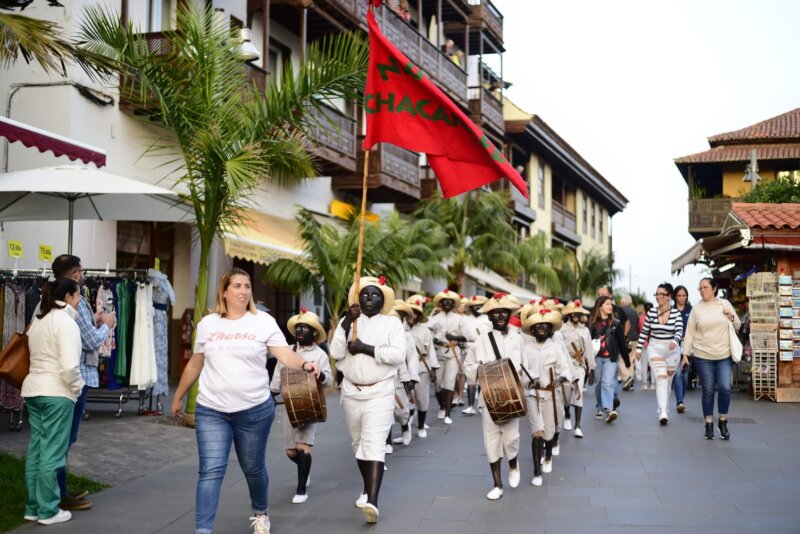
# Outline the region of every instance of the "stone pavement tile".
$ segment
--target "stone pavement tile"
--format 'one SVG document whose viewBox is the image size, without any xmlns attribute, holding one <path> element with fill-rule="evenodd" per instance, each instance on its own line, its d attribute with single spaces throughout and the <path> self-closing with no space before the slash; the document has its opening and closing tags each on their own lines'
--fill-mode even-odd
<svg viewBox="0 0 800 534">
<path fill-rule="evenodd" d="M 609 524 L 615 525 L 640 526 L 670 526 L 671 522 L 666 513 L 661 509 L 649 507 L 618 507 L 614 506 L 606 509 Z"/>
<path fill-rule="evenodd" d="M 764 516 L 769 515 L 782 516 L 790 518 L 796 521 L 800 521 L 800 507 L 795 503 L 787 505 L 783 504 L 757 505 L 746 503 L 740 503 L 735 506 L 743 515 L 759 515 Z"/>
<path fill-rule="evenodd" d="M 473 523 L 469 521 L 454 521 L 432 520 L 422 520 L 415 531 L 418 534 L 480 534 L 483 526 L 479 523 Z"/>
<path fill-rule="evenodd" d="M 578 524 L 585 525 L 606 525 L 608 522 L 608 517 L 605 509 L 585 506 L 578 506 L 571 510 L 567 509 L 547 509 L 545 512 L 545 517 L 549 525 L 553 524 L 572 525 Z"/>
<path fill-rule="evenodd" d="M 695 506 L 718 505 L 717 501 L 710 492 L 706 489 L 689 488 L 685 486 L 676 484 L 666 490 L 662 489 L 656 490 L 660 502 L 665 506 Z"/>
<path fill-rule="evenodd" d="M 623 508 L 633 508 L 638 507 L 642 508 L 646 507 L 659 508 L 662 504 L 656 495 L 639 495 L 638 492 L 628 495 L 614 495 L 604 494 L 594 495 L 590 497 L 590 502 L 592 507 Z"/>
<path fill-rule="evenodd" d="M 481 524 L 481 532 L 485 534 L 545 534 L 546 530 L 546 525 L 544 521 L 533 523 L 527 522 L 523 523 L 507 522 L 493 521 L 491 522 L 485 522 Z"/>
<path fill-rule="evenodd" d="M 570 523 L 569 521 L 557 520 L 552 521 L 547 521 L 546 526 L 546 534 L 619 534 L 621 530 L 619 526 L 615 525 L 595 524 L 587 526 L 587 523 Z"/>
</svg>

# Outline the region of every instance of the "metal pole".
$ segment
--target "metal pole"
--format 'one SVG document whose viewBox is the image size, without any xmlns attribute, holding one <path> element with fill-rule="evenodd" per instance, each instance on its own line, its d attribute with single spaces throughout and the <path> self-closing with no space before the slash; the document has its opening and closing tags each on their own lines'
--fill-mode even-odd
<svg viewBox="0 0 800 534">
<path fill-rule="evenodd" d="M 69 201 L 68 214 L 68 254 L 72 255 L 73 235 L 73 229 L 74 209 L 74 205 L 75 199 L 70 197 Z"/>
</svg>

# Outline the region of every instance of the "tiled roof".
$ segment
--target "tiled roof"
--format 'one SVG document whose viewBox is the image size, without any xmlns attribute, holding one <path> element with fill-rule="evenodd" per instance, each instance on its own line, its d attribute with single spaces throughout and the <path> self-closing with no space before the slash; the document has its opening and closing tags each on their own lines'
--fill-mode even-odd
<svg viewBox="0 0 800 534">
<path fill-rule="evenodd" d="M 712 136 L 708 139 L 710 146 L 714 147 L 719 145 L 746 142 L 784 142 L 793 140 L 800 141 L 800 107 L 788 112 L 741 129 Z"/>
<path fill-rule="evenodd" d="M 732 210 L 737 217 L 744 223 L 752 228 L 767 229 L 788 229 L 795 230 L 800 229 L 800 204 L 767 204 L 757 203 L 753 204 L 741 203 L 732 203 Z"/>
<path fill-rule="evenodd" d="M 706 151 L 674 159 L 676 164 L 701 163 L 742 162 L 749 162 L 751 149 L 757 149 L 757 157 L 758 161 L 771 160 L 783 160 L 800 159 L 800 142 L 792 144 L 754 144 L 719 146 Z"/>
</svg>

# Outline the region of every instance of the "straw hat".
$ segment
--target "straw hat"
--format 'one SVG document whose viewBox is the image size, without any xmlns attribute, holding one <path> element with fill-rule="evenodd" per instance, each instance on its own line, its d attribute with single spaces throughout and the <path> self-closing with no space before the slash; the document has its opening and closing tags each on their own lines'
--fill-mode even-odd
<svg viewBox="0 0 800 534">
<path fill-rule="evenodd" d="M 446 299 L 454 300 L 453 301 L 456 306 L 459 304 L 461 299 L 460 295 L 455 292 L 445 289 L 434 296 L 433 302 L 435 307 L 439 306 L 441 300 Z"/>
<path fill-rule="evenodd" d="M 576 313 L 581 314 L 589 315 L 590 313 L 589 311 L 582 307 L 582 302 L 578 299 L 568 302 L 561 312 L 565 316 Z"/>
<path fill-rule="evenodd" d="M 288 321 L 287 326 L 290 333 L 294 336 L 295 330 L 297 324 L 305 324 L 313 328 L 318 333 L 315 339 L 315 343 L 323 343 L 326 339 L 326 332 L 319 319 L 318 315 L 313 312 L 308 311 L 306 308 L 301 308 L 300 313 L 291 317 Z"/>
<path fill-rule="evenodd" d="M 349 305 L 355 304 L 359 302 L 359 295 L 362 290 L 369 286 L 375 286 L 382 292 L 384 299 L 384 304 L 380 312 L 382 314 L 389 314 L 393 307 L 395 300 L 395 294 L 392 288 L 386 285 L 385 277 L 376 278 L 376 277 L 367 276 L 360 278 L 360 284 L 357 292 L 355 289 L 355 284 L 351 285 L 348 294 L 348 299 Z"/>
<path fill-rule="evenodd" d="M 515 314 L 519 316 L 520 320 L 524 323 L 525 319 L 533 312 L 539 307 L 534 301 L 530 301 L 529 303 L 524 305 L 519 308 Z"/>
<path fill-rule="evenodd" d="M 395 300 L 393 308 L 393 311 L 397 312 L 401 312 L 406 314 L 406 316 L 410 316 L 413 314 L 413 310 L 411 306 L 402 300 Z"/>
<path fill-rule="evenodd" d="M 488 297 L 480 295 L 473 295 L 466 300 L 466 305 L 469 307 L 478 306 L 482 306 L 488 301 Z"/>
<path fill-rule="evenodd" d="M 523 328 L 526 332 L 530 332 L 533 327 L 537 324 L 546 323 L 550 323 L 553 327 L 553 332 L 557 331 L 562 325 L 562 314 L 556 310 L 552 310 L 543 307 L 528 316 L 523 323 Z"/>
<path fill-rule="evenodd" d="M 496 309 L 507 309 L 513 312 L 519 305 L 518 301 L 506 293 L 495 293 L 483 306 L 478 312 L 485 314 Z"/>
<path fill-rule="evenodd" d="M 406 299 L 406 304 L 408 304 L 412 310 L 421 313 L 419 323 L 424 323 L 428 321 L 428 317 L 424 310 L 424 305 L 428 303 L 430 299 L 424 295 L 416 294 Z"/>
</svg>

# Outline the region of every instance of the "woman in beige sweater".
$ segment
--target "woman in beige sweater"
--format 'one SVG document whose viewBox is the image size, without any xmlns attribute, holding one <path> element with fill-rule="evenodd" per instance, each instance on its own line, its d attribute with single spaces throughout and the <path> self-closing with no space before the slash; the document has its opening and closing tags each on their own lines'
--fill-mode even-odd
<svg viewBox="0 0 800 534">
<path fill-rule="evenodd" d="M 727 427 L 727 416 L 730 404 L 731 394 L 732 362 L 728 324 L 732 323 L 738 332 L 741 322 L 728 300 L 717 298 L 718 283 L 712 278 L 704 278 L 700 281 L 699 288 L 702 299 L 692 310 L 687 321 L 682 367 L 688 365 L 688 356 L 693 354 L 695 368 L 702 382 L 702 407 L 705 418 L 705 439 L 714 440 L 713 418 L 714 410 L 714 397 L 716 391 L 719 417 L 718 426 L 722 440 L 727 440 L 731 437 Z"/>
</svg>

